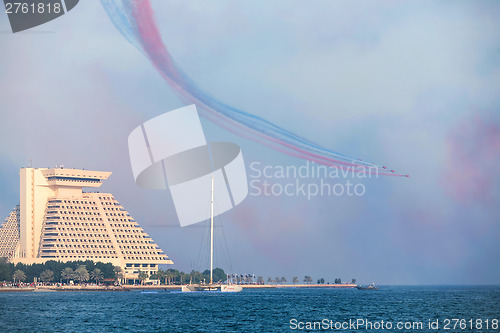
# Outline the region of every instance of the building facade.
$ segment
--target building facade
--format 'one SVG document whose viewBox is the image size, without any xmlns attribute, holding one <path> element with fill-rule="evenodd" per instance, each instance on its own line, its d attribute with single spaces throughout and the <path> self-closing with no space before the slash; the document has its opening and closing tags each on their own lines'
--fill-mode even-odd
<svg viewBox="0 0 500 333">
<path fill-rule="evenodd" d="M 169 258 L 110 193 L 84 192 L 82 188 L 99 188 L 112 172 L 91 171 L 79 169 L 66 169 L 61 167 L 52 169 L 36 168 L 24 168 L 20 170 L 20 205 L 16 206 L 0 228 L 0 257 L 6 257 L 10 262 L 27 264 L 40 263 L 50 260 L 63 261 L 90 260 L 108 263 L 122 267 L 126 278 L 134 278 L 139 271 L 151 274 L 157 271 L 159 264 L 174 264 Z"/>
</svg>

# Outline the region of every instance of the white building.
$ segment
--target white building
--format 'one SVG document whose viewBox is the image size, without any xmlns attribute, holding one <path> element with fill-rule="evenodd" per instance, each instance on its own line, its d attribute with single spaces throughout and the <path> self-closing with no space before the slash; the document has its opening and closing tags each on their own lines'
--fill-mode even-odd
<svg viewBox="0 0 500 333">
<path fill-rule="evenodd" d="M 132 278 L 139 270 L 150 274 L 158 270 L 158 264 L 173 264 L 153 240 L 137 223 L 110 193 L 83 192 L 82 187 L 98 188 L 111 172 L 92 171 L 77 169 L 53 168 L 22 168 L 20 172 L 20 205 L 15 207 L 0 229 L 0 257 L 6 257 L 10 262 L 27 264 L 40 263 L 50 260 L 62 261 L 89 260 L 111 263 L 124 269 L 126 276 Z"/>
</svg>

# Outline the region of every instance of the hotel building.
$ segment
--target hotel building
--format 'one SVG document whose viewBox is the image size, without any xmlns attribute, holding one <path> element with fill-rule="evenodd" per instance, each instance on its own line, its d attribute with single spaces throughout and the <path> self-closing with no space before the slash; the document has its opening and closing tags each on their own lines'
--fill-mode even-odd
<svg viewBox="0 0 500 333">
<path fill-rule="evenodd" d="M 91 171 L 78 169 L 61 168 L 21 168 L 20 173 L 20 204 L 14 208 L 0 228 L 0 257 L 6 257 L 10 262 L 27 264 L 40 263 L 50 260 L 63 261 L 90 260 L 108 263 L 122 267 L 126 278 L 135 278 L 139 270 L 151 274 L 157 271 L 159 264 L 174 264 L 159 247 L 110 193 L 84 192 L 83 188 L 99 188 L 112 172 Z"/>
</svg>

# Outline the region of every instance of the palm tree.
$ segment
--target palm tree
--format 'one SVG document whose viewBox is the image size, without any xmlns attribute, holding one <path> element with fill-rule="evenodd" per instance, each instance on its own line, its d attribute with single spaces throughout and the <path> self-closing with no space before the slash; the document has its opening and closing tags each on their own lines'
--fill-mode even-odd
<svg viewBox="0 0 500 333">
<path fill-rule="evenodd" d="M 118 283 L 121 283 L 123 278 L 124 278 L 124 274 L 122 268 L 119 266 L 115 266 L 113 269 L 115 276 L 116 279 Z"/>
<path fill-rule="evenodd" d="M 25 280 L 26 278 L 26 277 L 25 273 L 21 270 L 16 270 L 13 275 L 14 284 L 16 281 L 17 280 L 19 284 L 20 282 Z"/>
<path fill-rule="evenodd" d="M 268 281 L 267 279 L 268 284 L 271 284 L 273 281 L 271 277 L 268 277 Z"/>
<path fill-rule="evenodd" d="M 298 277 L 293 277 L 293 281 L 292 279 L 293 284 L 295 284 L 299 282 L 299 281 Z"/>
<path fill-rule="evenodd" d="M 179 279 L 180 275 L 180 272 L 178 270 L 174 269 L 168 269 L 168 271 L 170 274 L 170 283 L 168 284 L 175 284 L 175 282 Z M 215 272 L 215 269 L 214 270 Z"/>
<path fill-rule="evenodd" d="M 172 277 L 172 271 L 171 273 L 169 269 L 168 268 L 165 272 L 165 284 L 170 284 L 170 280 Z"/>
<path fill-rule="evenodd" d="M 74 273 L 76 279 L 79 283 L 88 281 L 90 277 L 88 271 L 84 265 L 80 265 L 75 271 Z"/>
<path fill-rule="evenodd" d="M 139 271 L 138 277 L 140 281 L 141 279 L 141 284 L 144 284 L 144 281 L 149 277 L 147 273 L 145 272 Z"/>
<path fill-rule="evenodd" d="M 177 270 L 169 269 L 165 272 L 165 281 L 168 285 L 172 284 L 176 277 L 178 272 Z"/>
<path fill-rule="evenodd" d="M 193 270 L 192 270 L 190 274 L 190 284 L 194 282 L 195 283 L 201 282 L 201 281 L 203 278 L 202 274 L 200 272 Z"/>
<path fill-rule="evenodd" d="M 90 274 L 90 277 L 94 280 L 95 280 L 98 285 L 99 283 L 99 281 L 103 279 L 104 275 L 104 274 L 99 268 L 95 268 Z"/>
<path fill-rule="evenodd" d="M 182 285 L 184 281 L 184 279 L 187 274 L 183 273 L 185 272 L 181 272 L 179 273 L 180 279 L 180 284 Z"/>
<path fill-rule="evenodd" d="M 313 281 L 311 277 L 312 276 L 305 276 L 304 278 L 304 282 L 307 284 L 309 284 Z"/>
<path fill-rule="evenodd" d="M 280 284 L 281 283 L 281 279 L 278 277 L 276 277 L 275 280 L 276 284 Z"/>
<path fill-rule="evenodd" d="M 67 267 L 63 269 L 61 273 L 61 279 L 66 280 L 68 284 L 70 279 L 74 278 L 74 272 L 72 268 L 68 267 Z"/>
<path fill-rule="evenodd" d="M 167 284 L 166 283 L 166 279 L 167 275 L 166 271 L 162 269 L 158 269 L 157 274 L 158 277 L 161 285 L 163 279 L 163 283 Z"/>
<path fill-rule="evenodd" d="M 40 279 L 44 282 L 48 282 L 53 280 L 54 276 L 53 272 L 50 270 L 44 270 L 40 275 Z"/>
<path fill-rule="evenodd" d="M 260 284 L 264 284 L 264 278 L 262 276 L 258 276 L 257 279 L 257 283 Z"/>
<path fill-rule="evenodd" d="M 285 277 L 281 277 L 281 283 L 283 284 L 287 283 L 287 279 Z"/>
</svg>

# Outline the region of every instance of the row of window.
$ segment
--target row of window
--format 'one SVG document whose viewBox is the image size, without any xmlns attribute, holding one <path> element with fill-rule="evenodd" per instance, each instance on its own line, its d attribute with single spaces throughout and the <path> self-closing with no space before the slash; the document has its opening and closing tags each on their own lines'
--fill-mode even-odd
<svg viewBox="0 0 500 333">
<path fill-rule="evenodd" d="M 45 243 L 42 247 L 52 247 L 69 248 L 73 247 L 78 248 L 89 248 L 110 249 L 115 248 L 111 245 L 97 245 L 89 244 L 91 245 L 85 244 L 80 244 L 76 245 L 70 244 L 49 243 Z"/>
<path fill-rule="evenodd" d="M 154 268 L 158 265 L 156 264 L 146 264 L 130 263 L 126 263 L 126 266 L 127 268 L 132 267 L 150 267 Z"/>
<path fill-rule="evenodd" d="M 113 255 L 114 257 L 118 257 L 114 251 L 99 251 L 79 250 L 54 250 L 42 249 L 42 254 L 45 253 L 79 253 L 89 255 Z"/>
<path fill-rule="evenodd" d="M 133 219 L 121 218 L 120 219 L 116 218 L 108 218 L 108 221 L 113 222 L 122 222 L 122 223 L 118 225 L 127 225 L 136 226 L 138 225 Z"/>
<path fill-rule="evenodd" d="M 125 243 L 129 244 L 127 243 L 141 244 L 145 244 L 152 243 L 152 241 L 148 242 L 141 239 L 142 240 L 130 240 L 124 239 L 126 240 L 117 240 L 117 243 Z"/>
<path fill-rule="evenodd" d="M 57 224 L 63 226 L 61 225 L 70 226 L 75 226 L 94 227 L 99 227 L 97 226 L 103 227 L 105 226 L 104 223 L 86 222 L 82 222 L 72 221 L 64 222 L 58 221 L 60 222 L 54 222 Z M 53 221 L 52 223 L 54 223 Z"/>
<path fill-rule="evenodd" d="M 62 238 L 53 241 L 68 241 L 85 243 L 86 242 L 110 243 L 111 241 L 108 239 L 103 239 L 97 238 L 97 237 L 106 238 L 107 238 L 107 236 L 99 235 L 96 236 L 96 238 L 90 238 L 70 239 L 66 239 Z M 48 233 L 43 235 L 49 237 L 54 236 L 75 237 L 82 237 L 81 235 L 77 234 L 63 234 L 51 233 Z M 52 239 L 44 239 L 44 241 L 49 241 Z"/>
<path fill-rule="evenodd" d="M 43 254 L 39 257 L 48 259 L 52 258 L 55 259 L 68 258 L 77 259 L 81 259 L 83 260 L 89 258 L 87 257 L 91 257 L 95 259 L 114 259 L 118 258 L 116 256 L 102 255 L 92 255 L 88 256 L 82 255 L 57 255 Z M 130 260 L 163 260 L 163 258 L 145 259 L 147 258 L 137 257 L 127 257 L 123 259 Z"/>
<path fill-rule="evenodd" d="M 106 216 L 122 216 L 122 217 L 126 216 L 125 214 L 121 213 L 105 213 Z"/>
<path fill-rule="evenodd" d="M 71 200 L 53 199 L 51 199 L 47 201 L 49 204 L 58 203 L 77 204 L 87 204 L 94 205 L 97 203 L 94 201 L 89 201 Z"/>
<path fill-rule="evenodd" d="M 56 213 L 68 215 L 100 215 L 99 212 L 90 212 L 74 211 L 63 211 L 59 210 L 57 211 L 47 211 L 47 214 L 56 214 Z"/>
<path fill-rule="evenodd" d="M 131 246 L 119 246 L 120 249 L 138 249 L 149 250 L 153 251 L 156 249 L 152 247 L 139 246 L 135 246 L 133 245 Z"/>
<path fill-rule="evenodd" d="M 46 179 L 49 181 L 59 181 L 72 182 L 76 182 L 93 183 L 91 184 L 97 183 L 101 183 L 101 180 L 99 179 L 79 178 L 69 177 L 51 176 Z"/>
<path fill-rule="evenodd" d="M 133 229 L 112 229 L 112 232 L 117 233 L 131 233 L 129 232 L 136 233 L 141 233 L 142 231 L 143 230 Z"/>
<path fill-rule="evenodd" d="M 60 256 L 50 255 L 42 255 L 39 257 L 43 258 L 52 259 L 50 258 L 57 259 L 63 258 L 80 259 L 86 259 L 90 256 L 72 255 L 67 255 L 63 256 L 59 255 Z M 93 259 L 113 259 L 118 257 L 109 256 L 95 255 L 97 256 L 92 256 Z"/>
<path fill-rule="evenodd" d="M 78 227 L 72 228 L 68 227 L 68 228 L 63 227 L 57 228 L 51 227 L 47 227 L 46 229 L 45 227 L 45 231 L 55 231 L 53 230 L 62 231 L 68 231 L 73 232 L 77 231 L 88 232 L 92 232 L 95 234 L 106 233 L 106 229 L 97 229 L 91 228 L 93 229 L 87 228 L 76 228 Z"/>
<path fill-rule="evenodd" d="M 114 207 L 108 207 L 110 208 L 106 207 L 103 207 L 104 210 L 113 211 L 123 211 L 122 209 Z"/>
</svg>

